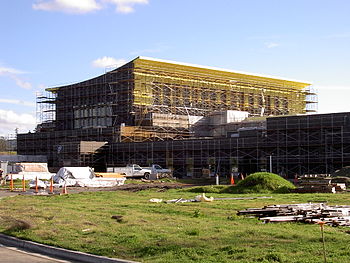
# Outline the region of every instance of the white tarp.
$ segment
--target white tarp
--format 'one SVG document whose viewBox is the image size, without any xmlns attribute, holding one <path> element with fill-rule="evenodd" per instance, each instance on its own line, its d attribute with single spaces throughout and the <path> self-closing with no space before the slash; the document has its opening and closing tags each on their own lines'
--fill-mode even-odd
<svg viewBox="0 0 350 263">
<path fill-rule="evenodd" d="M 123 185 L 126 177 L 120 178 L 101 178 L 95 177 L 93 170 L 89 167 L 62 167 L 58 172 L 53 178 L 53 180 L 56 186 L 70 186 L 93 187 L 112 187 L 118 185 Z"/>
<path fill-rule="evenodd" d="M 50 185 L 45 184 L 47 183 L 43 181 L 38 179 L 39 180 L 31 180 L 29 183 L 29 187 L 32 189 L 34 189 L 36 186 L 37 185 L 39 189 L 45 189 Z"/>
<path fill-rule="evenodd" d="M 8 166 L 8 179 L 10 179 L 12 174 L 12 179 L 22 179 L 29 180 L 33 180 L 37 178 L 40 179 L 50 179 L 54 174 L 50 173 L 48 170 L 47 163 L 17 163 L 9 165 Z"/>
<path fill-rule="evenodd" d="M 249 112 L 244 111 L 228 110 L 226 112 L 226 117 L 225 119 L 226 123 L 236 122 L 240 122 L 249 117 Z"/>
</svg>

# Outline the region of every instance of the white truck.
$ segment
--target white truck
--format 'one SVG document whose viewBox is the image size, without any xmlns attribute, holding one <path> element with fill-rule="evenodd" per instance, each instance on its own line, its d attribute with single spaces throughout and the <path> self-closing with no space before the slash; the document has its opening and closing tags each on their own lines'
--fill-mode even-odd
<svg viewBox="0 0 350 263">
<path fill-rule="evenodd" d="M 132 165 L 128 165 L 125 167 L 111 167 L 107 168 L 107 173 L 119 173 L 125 175 L 125 177 L 142 177 L 146 179 L 149 179 L 152 172 L 153 171 L 149 168 L 141 168 L 139 165 L 135 164 L 130 164 Z"/>
<path fill-rule="evenodd" d="M 151 171 L 151 178 L 149 179 L 153 179 L 170 178 L 172 177 L 172 171 L 169 169 L 163 168 L 159 165 L 157 164 L 153 164 L 149 167 L 143 167 L 143 169 L 150 169 Z"/>
<path fill-rule="evenodd" d="M 150 169 L 152 174 L 159 173 L 171 173 L 171 170 L 169 169 L 163 168 L 159 165 L 157 164 L 153 164 L 149 167 L 143 167 L 143 169 Z"/>
</svg>

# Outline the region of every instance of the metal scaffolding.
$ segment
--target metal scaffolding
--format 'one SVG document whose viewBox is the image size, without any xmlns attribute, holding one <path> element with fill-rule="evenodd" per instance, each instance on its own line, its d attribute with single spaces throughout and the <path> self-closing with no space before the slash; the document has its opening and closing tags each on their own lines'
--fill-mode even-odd
<svg viewBox="0 0 350 263">
<path fill-rule="evenodd" d="M 298 114 L 314 112 L 317 105 L 317 97 L 310 83 L 247 73 L 142 57 L 138 57 L 124 65 L 95 78 L 69 85 L 47 88 L 48 94 L 37 94 L 37 118 L 39 122 L 36 133 L 21 135 L 19 139 L 19 152 L 26 154 L 47 154 L 51 162 L 58 166 L 70 158 L 80 164 L 91 161 L 95 162 L 95 157 L 80 157 L 76 155 L 78 147 L 74 147 L 63 155 L 57 150 L 71 143 L 78 145 L 80 141 L 95 141 L 106 142 L 110 144 L 127 143 L 125 147 L 131 147 L 132 143 L 139 143 L 137 147 L 142 147 L 142 142 L 148 142 L 147 147 L 156 147 L 156 141 L 162 141 L 175 147 L 186 146 L 189 140 L 194 141 L 193 148 L 198 143 L 202 145 L 213 145 L 208 148 L 213 154 L 204 151 L 199 154 L 195 149 L 194 154 L 185 160 L 185 166 L 197 169 L 199 165 L 219 163 L 225 168 L 234 161 L 240 163 L 241 167 L 259 167 L 267 161 L 261 160 L 260 151 L 247 145 L 252 139 L 238 140 L 238 144 L 234 148 L 235 139 L 230 139 L 230 149 L 221 150 L 220 141 L 214 140 L 203 142 L 196 137 L 198 133 L 203 136 L 224 137 L 231 131 L 229 126 L 219 126 L 226 123 L 210 124 L 204 121 L 215 113 L 233 111 L 246 113 L 250 116 L 261 117 Z M 152 151 L 151 155 L 129 152 L 130 156 L 124 158 L 130 161 L 139 159 L 132 156 L 142 155 L 144 163 L 158 155 L 168 161 L 166 165 L 174 165 L 186 154 L 182 151 L 164 151 Z M 198 129 L 206 130 L 202 134 Z M 101 155 L 97 160 L 102 160 Z M 206 132 L 210 128 L 211 133 Z"/>
<path fill-rule="evenodd" d="M 301 114 L 314 111 L 317 100 L 316 93 L 312 91 L 310 83 L 288 80 L 245 73 L 240 73 L 184 64 L 178 64 L 174 62 L 167 62 L 140 57 L 134 60 L 134 110 L 136 114 L 143 115 L 149 112 L 153 112 L 165 114 L 205 116 L 215 111 L 235 110 L 248 112 L 254 116 L 262 116 L 296 114 Z"/>
<path fill-rule="evenodd" d="M 47 91 L 45 92 L 37 92 L 36 95 L 36 121 L 38 126 L 37 129 L 41 129 L 54 128 L 54 124 L 56 117 L 56 103 L 55 105 L 57 93 L 53 91 L 49 92 Z"/>
</svg>

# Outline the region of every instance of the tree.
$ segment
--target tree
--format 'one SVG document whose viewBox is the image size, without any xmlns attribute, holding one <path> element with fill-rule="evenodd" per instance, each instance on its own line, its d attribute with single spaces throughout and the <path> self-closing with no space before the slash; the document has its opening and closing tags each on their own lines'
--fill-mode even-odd
<svg viewBox="0 0 350 263">
<path fill-rule="evenodd" d="M 0 152 L 8 151 L 7 150 L 7 141 L 2 137 L 0 137 Z"/>
</svg>

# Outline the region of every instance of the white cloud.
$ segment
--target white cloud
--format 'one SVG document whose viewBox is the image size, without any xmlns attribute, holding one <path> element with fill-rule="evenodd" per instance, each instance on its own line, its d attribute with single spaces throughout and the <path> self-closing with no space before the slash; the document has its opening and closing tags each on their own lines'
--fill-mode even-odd
<svg viewBox="0 0 350 263">
<path fill-rule="evenodd" d="M 22 74 L 25 73 L 21 71 L 13 68 L 7 67 L 0 67 L 0 75 L 16 74 Z"/>
<path fill-rule="evenodd" d="M 32 87 L 31 83 L 30 83 L 26 81 L 22 79 L 24 78 L 19 77 L 20 74 L 24 74 L 25 72 L 9 67 L 0 67 L 0 76 L 3 76 L 8 77 L 14 80 L 18 86 L 24 89 L 31 89 Z"/>
<path fill-rule="evenodd" d="M 24 89 L 31 89 L 32 87 L 31 83 L 28 82 L 23 80 L 17 76 L 15 75 L 11 76 L 11 79 L 12 77 L 15 81 L 17 85 L 18 86 Z"/>
<path fill-rule="evenodd" d="M 103 0 L 104 2 L 114 4 L 116 7 L 116 12 L 126 14 L 134 12 L 134 5 L 137 4 L 147 4 L 150 2 L 147 0 Z"/>
<path fill-rule="evenodd" d="M 0 97 L 0 103 L 6 103 L 10 104 L 21 105 L 31 107 L 35 107 L 35 103 L 34 102 L 24 101 L 16 99 L 1 99 Z"/>
<path fill-rule="evenodd" d="M 67 13 L 78 14 L 82 14 L 92 12 L 101 9 L 101 5 L 94 0 L 54 0 L 48 1 L 38 0 L 40 1 L 36 1 L 37 3 L 32 4 L 32 8 L 36 10 L 53 11 L 61 11 Z"/>
<path fill-rule="evenodd" d="M 100 68 L 104 68 L 113 66 L 115 67 L 119 67 L 123 65 L 128 62 L 124 59 L 116 59 L 112 57 L 109 57 L 106 56 L 99 58 L 95 60 L 92 62 L 92 66 Z"/>
<path fill-rule="evenodd" d="M 37 0 L 31 7 L 36 10 L 51 11 L 56 11 L 73 14 L 83 14 L 88 13 L 102 9 L 105 5 L 111 4 L 116 6 L 116 12 L 126 14 L 134 12 L 134 5 L 139 4 L 148 4 L 150 0 Z"/>
<path fill-rule="evenodd" d="M 33 130 L 35 127 L 36 121 L 34 116 L 30 114 L 20 114 L 13 112 L 15 111 L 7 110 L 1 110 L 0 108 L 0 136 L 6 136 L 9 134 L 13 134 L 15 129 L 18 128 L 20 133 L 21 132 L 28 132 L 29 130 Z"/>
<path fill-rule="evenodd" d="M 268 42 L 264 44 L 266 45 L 265 46 L 270 49 L 270 48 L 274 48 L 280 46 L 280 44 L 273 42 Z"/>
</svg>

